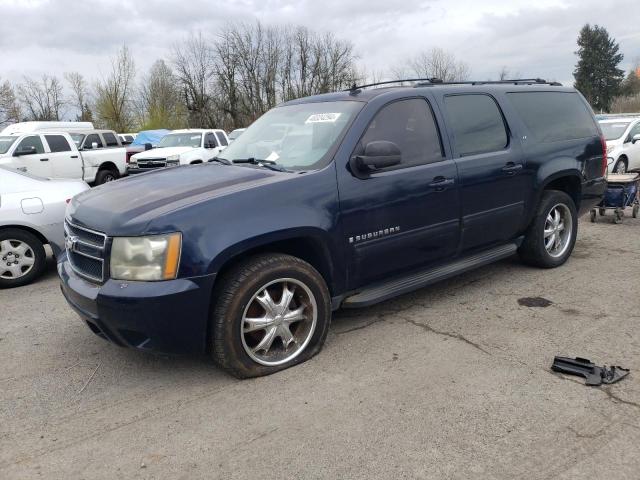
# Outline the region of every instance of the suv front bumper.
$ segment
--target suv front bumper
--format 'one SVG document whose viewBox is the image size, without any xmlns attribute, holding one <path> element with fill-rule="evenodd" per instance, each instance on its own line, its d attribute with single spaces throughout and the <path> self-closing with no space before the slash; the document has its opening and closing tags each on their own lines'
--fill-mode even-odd
<svg viewBox="0 0 640 480">
<path fill-rule="evenodd" d="M 156 282 L 123 281 L 110 279 L 101 285 L 88 282 L 73 272 L 65 253 L 59 257 L 58 272 L 61 282 L 61 290 L 66 300 L 95 334 L 119 346 L 170 354 L 193 353 L 199 354 L 206 352 L 210 301 L 215 275 Z"/>
</svg>

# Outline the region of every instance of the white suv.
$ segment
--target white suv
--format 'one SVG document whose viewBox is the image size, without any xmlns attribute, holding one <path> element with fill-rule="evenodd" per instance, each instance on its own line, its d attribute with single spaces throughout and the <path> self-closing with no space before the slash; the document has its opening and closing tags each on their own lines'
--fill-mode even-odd
<svg viewBox="0 0 640 480">
<path fill-rule="evenodd" d="M 607 143 L 608 169 L 609 173 L 624 173 L 630 170 L 636 170 L 640 169 L 640 116 L 611 116 L 599 120 L 599 124 Z"/>
<path fill-rule="evenodd" d="M 156 148 L 133 155 L 130 159 L 128 174 L 134 174 L 144 172 L 159 168 L 182 165 L 205 163 L 215 157 L 230 143 L 225 130 L 193 129 L 185 129 L 183 130 L 175 130 L 164 136 Z"/>
</svg>

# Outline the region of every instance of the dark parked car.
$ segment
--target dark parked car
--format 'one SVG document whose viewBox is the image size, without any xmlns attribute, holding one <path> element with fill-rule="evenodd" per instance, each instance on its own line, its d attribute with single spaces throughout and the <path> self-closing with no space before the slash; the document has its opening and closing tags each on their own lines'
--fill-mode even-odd
<svg viewBox="0 0 640 480">
<path fill-rule="evenodd" d="M 578 228 L 577 218 L 601 201 L 606 185 L 606 147 L 590 107 L 576 90 L 538 80 L 489 83 L 445 84 L 434 80 L 412 87 L 358 89 L 289 101 L 263 115 L 211 163 L 167 169 L 103 186 L 75 197 L 67 211 L 67 249 L 57 264 L 64 296 L 95 333 L 117 345 L 161 352 L 209 352 L 218 364 L 239 378 L 265 375 L 304 361 L 320 351 L 327 334 L 333 309 L 370 305 L 518 253 L 525 263 L 544 268 L 561 266 L 572 253 Z M 263 141 L 275 124 L 283 134 L 279 141 Z"/>
</svg>

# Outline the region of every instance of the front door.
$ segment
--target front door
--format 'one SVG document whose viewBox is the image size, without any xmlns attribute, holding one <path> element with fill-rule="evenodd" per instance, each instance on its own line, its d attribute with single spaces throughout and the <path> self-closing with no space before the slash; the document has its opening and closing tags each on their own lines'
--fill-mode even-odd
<svg viewBox="0 0 640 480">
<path fill-rule="evenodd" d="M 633 137 L 640 134 L 640 121 L 630 130 L 629 134 L 625 140 L 624 151 L 627 156 L 628 160 L 628 170 L 640 170 L 640 141 L 633 141 Z"/>
<path fill-rule="evenodd" d="M 18 144 L 14 152 L 16 159 L 16 163 L 27 172 L 31 174 L 43 177 L 52 177 L 52 165 L 48 154 L 45 150 L 41 136 L 37 134 L 25 136 Z M 26 152 L 34 152 L 32 153 L 24 153 Z"/>
<path fill-rule="evenodd" d="M 459 241 L 459 204 L 456 165 L 452 159 L 446 158 L 432 108 L 424 97 L 393 101 L 381 107 L 368 125 L 352 155 L 362 154 L 369 142 L 384 141 L 396 143 L 401 152 L 401 163 L 364 174 L 351 171 L 339 174 L 339 188 L 342 228 L 350 256 L 349 287 L 353 289 L 425 266 L 443 261 L 455 255 Z"/>
<path fill-rule="evenodd" d="M 505 242 L 513 238 L 521 227 L 524 210 L 524 199 L 528 198 L 530 187 L 524 174 L 520 144 L 512 138 L 504 117 L 495 99 L 491 95 L 470 93 L 444 96 L 443 101 L 460 179 L 461 212 L 462 218 L 462 252 Z"/>
</svg>

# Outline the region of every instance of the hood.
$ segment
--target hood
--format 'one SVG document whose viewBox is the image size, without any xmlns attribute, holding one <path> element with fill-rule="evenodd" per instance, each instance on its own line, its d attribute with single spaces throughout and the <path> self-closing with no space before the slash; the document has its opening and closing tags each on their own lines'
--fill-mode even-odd
<svg viewBox="0 0 640 480">
<path fill-rule="evenodd" d="M 189 147 L 167 147 L 163 148 L 156 148 L 139 153 L 131 157 L 134 159 L 139 160 L 151 158 L 158 158 L 160 157 L 165 158 L 172 155 L 179 155 L 187 153 L 195 150 L 195 148 Z"/>
<path fill-rule="evenodd" d="M 94 188 L 75 197 L 69 207 L 68 214 L 76 224 L 112 235 L 140 235 L 146 233 L 146 228 L 149 222 L 174 210 L 259 185 L 288 178 L 291 174 L 247 167 L 221 165 L 217 163 L 185 166 L 158 170 L 129 177 Z"/>
</svg>

